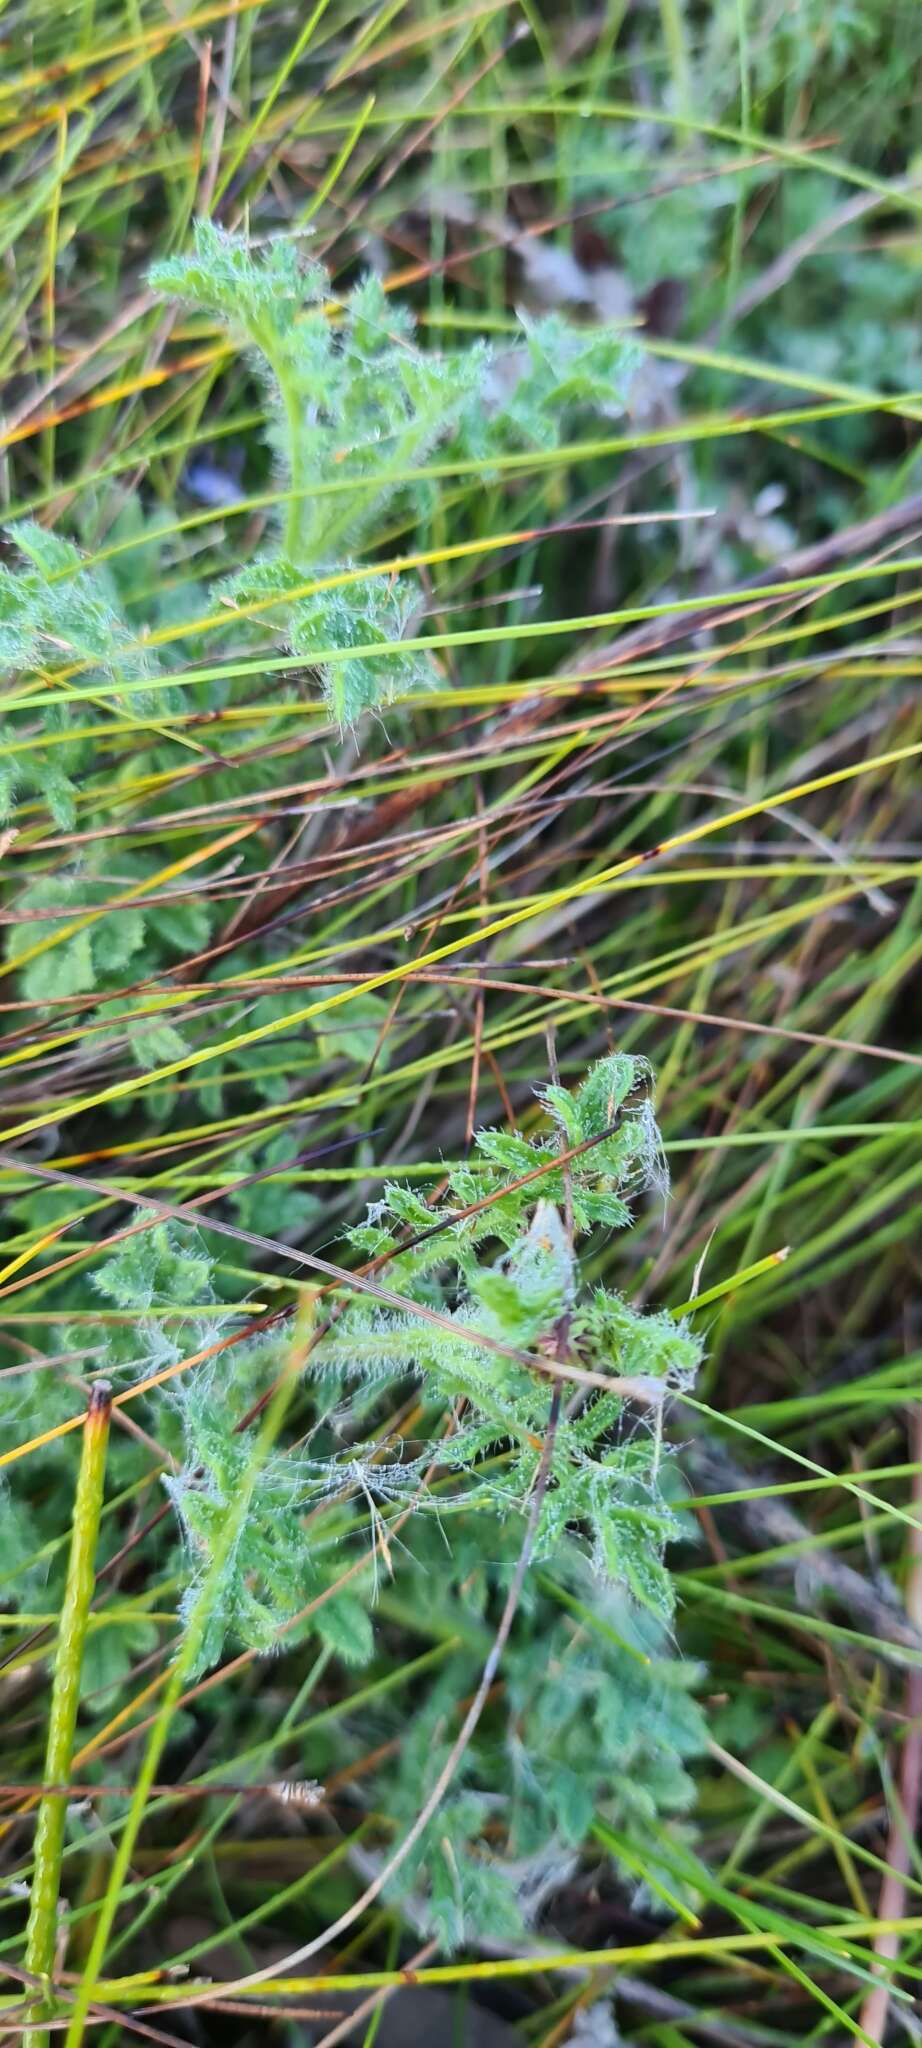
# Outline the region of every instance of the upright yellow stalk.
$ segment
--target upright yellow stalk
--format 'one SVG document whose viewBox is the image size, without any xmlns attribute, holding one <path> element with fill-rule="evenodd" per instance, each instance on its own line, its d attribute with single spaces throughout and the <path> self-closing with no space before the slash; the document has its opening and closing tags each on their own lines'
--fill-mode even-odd
<svg viewBox="0 0 922 2048">
<path fill-rule="evenodd" d="M 44 1776 L 48 1788 L 66 1787 L 70 1779 L 88 1615 L 95 1584 L 95 1561 L 112 1401 L 110 1386 L 100 1380 L 92 1388 L 83 1434 L 82 1454 L 73 1513 L 70 1555 L 55 1658 Z M 42 1998 L 29 2017 L 40 2020 L 49 1998 L 56 1951 L 58 1901 L 67 1801 L 67 1790 L 48 1789 L 42 1799 L 37 1822 L 25 1963 L 28 1971 L 43 1980 Z M 32 2026 L 24 2036 L 30 2048 L 44 2048 L 48 2038 L 44 2028 Z"/>
</svg>

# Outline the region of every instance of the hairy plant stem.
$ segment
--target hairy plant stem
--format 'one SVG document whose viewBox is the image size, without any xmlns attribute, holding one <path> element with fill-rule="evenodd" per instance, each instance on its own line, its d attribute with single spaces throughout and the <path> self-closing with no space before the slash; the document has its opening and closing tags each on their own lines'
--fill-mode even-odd
<svg viewBox="0 0 922 2048">
<path fill-rule="evenodd" d="M 534 1480 L 525 1534 L 499 1622 L 475 1692 L 457 1736 L 437 1778 L 411 1828 L 381 1870 L 360 1895 L 332 1924 L 281 1961 L 268 1964 L 222 1987 L 225 1996 L 236 1996 L 280 1970 L 290 1972 L 346 1931 L 379 1896 L 397 1872 L 429 1824 L 442 1801 L 477 1728 L 501 1662 L 502 1655 L 511 1632 L 534 1551 L 544 1500 L 551 1475 L 561 1408 L 562 1385 L 558 1379 L 553 1390 L 545 1438 Z M 568 1353 L 570 1317 L 566 1314 L 557 1326 L 555 1348 L 557 1362 Z M 211 1998 L 211 1989 L 185 1998 L 186 2010 Z M 64 2048 L 72 2048 L 70 2033 Z"/>
<path fill-rule="evenodd" d="M 303 526 L 307 511 L 306 492 L 307 477 L 304 450 L 303 424 L 297 392 L 293 379 L 287 375 L 275 357 L 270 358 L 280 393 L 287 426 L 288 452 L 291 494 L 288 500 L 285 529 L 285 555 L 295 567 L 303 567 L 306 550 L 303 545 Z"/>
<path fill-rule="evenodd" d="M 110 1386 L 99 1380 L 91 1391 L 83 1434 L 82 1454 L 74 1503 L 70 1555 L 55 1658 L 44 1775 L 47 1787 L 66 1786 L 70 1779 L 88 1615 L 95 1584 L 95 1563 L 112 1401 Z M 29 2019 L 37 2019 L 48 2000 L 56 1950 L 58 1901 L 67 1803 L 67 1792 L 49 1790 L 41 1800 L 34 1844 L 34 1867 L 27 1932 L 25 1969 L 43 1981 L 42 1998 Z M 30 2026 L 24 2037 L 30 2048 L 44 2048 L 48 2038 L 45 2028 Z"/>
</svg>

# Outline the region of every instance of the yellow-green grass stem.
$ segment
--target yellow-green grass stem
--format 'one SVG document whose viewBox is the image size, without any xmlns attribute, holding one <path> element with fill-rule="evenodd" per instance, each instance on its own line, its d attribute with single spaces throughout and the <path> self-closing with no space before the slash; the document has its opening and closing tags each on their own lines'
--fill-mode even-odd
<svg viewBox="0 0 922 2048">
<path fill-rule="evenodd" d="M 151 1789 L 183 1687 L 199 1653 L 205 1633 L 210 1609 L 226 1563 L 246 1518 L 261 1468 L 274 1447 L 309 1347 L 315 1291 L 306 1288 L 289 1355 L 253 1449 L 252 1457 L 216 1542 L 208 1569 L 201 1583 L 149 1740 L 98 1916 L 83 1975 L 75 1995 L 64 2048 L 79 2048 L 84 2040 L 91 2005 L 138 1833 L 145 1817 Z"/>
<path fill-rule="evenodd" d="M 73 1513 L 70 1555 L 55 1659 L 45 1761 L 44 1783 L 50 1788 L 66 1786 L 70 1779 L 85 1645 L 95 1581 L 97 1541 L 102 1503 L 112 1400 L 109 1384 L 98 1380 L 90 1392 Z M 41 1802 L 35 1835 L 34 1866 L 27 1931 L 25 1965 L 28 1972 L 42 1981 L 43 1991 L 35 2016 L 47 2005 L 55 1961 L 58 1930 L 58 1901 L 67 1804 L 67 1791 L 47 1790 Z M 48 2037 L 44 2029 L 30 2029 L 25 2037 L 31 2048 L 44 2048 Z"/>
</svg>

